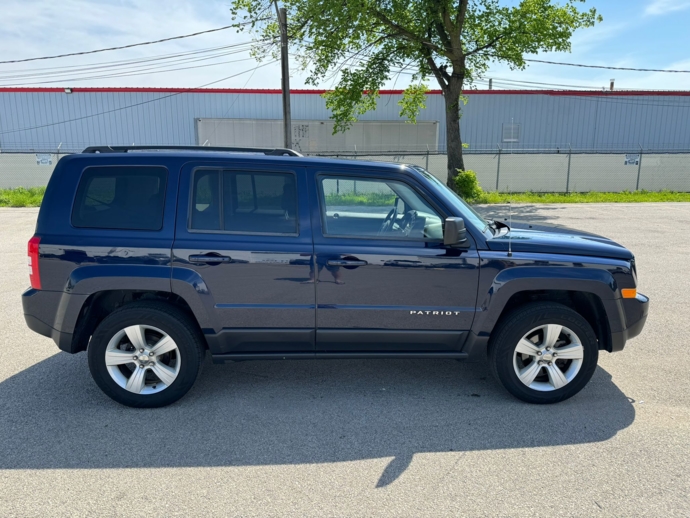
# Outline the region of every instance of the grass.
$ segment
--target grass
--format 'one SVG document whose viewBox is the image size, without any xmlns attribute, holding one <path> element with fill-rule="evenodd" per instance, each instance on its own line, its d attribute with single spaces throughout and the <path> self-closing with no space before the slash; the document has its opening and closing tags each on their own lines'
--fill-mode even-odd
<svg viewBox="0 0 690 518">
<path fill-rule="evenodd" d="M 0 189 L 0 207 L 36 207 L 40 206 L 46 187 L 33 187 L 27 188 L 19 187 L 12 189 Z"/>
<path fill-rule="evenodd" d="M 620 203 L 643 202 L 690 202 L 690 193 L 667 191 L 652 192 L 644 191 L 626 191 L 617 193 L 605 192 L 563 193 L 537 193 L 533 192 L 517 193 L 482 192 L 477 198 L 466 200 L 473 204 L 489 204 L 516 203 Z M 326 196 L 327 205 L 345 206 L 349 205 L 364 206 L 392 206 L 395 199 L 394 195 L 376 193 L 363 193 L 357 194 L 350 193 L 346 194 L 331 194 Z"/>
<path fill-rule="evenodd" d="M 362 193 L 356 194 L 352 193 L 342 194 L 330 194 L 326 196 L 326 204 L 329 206 L 346 206 L 350 205 L 361 206 L 375 206 L 392 207 L 395 202 L 395 195 L 384 193 Z"/>
<path fill-rule="evenodd" d="M 575 193 L 512 193 L 484 192 L 480 197 L 467 201 L 476 204 L 524 203 L 622 203 L 645 202 L 690 202 L 690 193 L 684 192 L 664 191 L 654 192 L 644 191 L 626 191 L 618 193 L 597 192 Z M 0 207 L 36 207 L 40 206 L 46 187 L 39 187 L 23 188 L 19 187 L 14 189 L 0 189 Z M 395 198 L 393 195 L 376 193 L 363 193 L 361 194 L 331 194 L 325 197 L 329 205 L 392 206 Z"/>
<path fill-rule="evenodd" d="M 528 203 L 540 203 L 544 204 L 557 203 L 624 203 L 647 202 L 690 202 L 690 193 L 686 192 L 662 191 L 655 192 L 641 190 L 643 191 L 626 191 L 614 193 L 606 192 L 562 193 L 539 193 L 531 192 L 510 194 L 495 192 L 484 192 L 477 198 L 469 201 L 474 204 Z"/>
</svg>

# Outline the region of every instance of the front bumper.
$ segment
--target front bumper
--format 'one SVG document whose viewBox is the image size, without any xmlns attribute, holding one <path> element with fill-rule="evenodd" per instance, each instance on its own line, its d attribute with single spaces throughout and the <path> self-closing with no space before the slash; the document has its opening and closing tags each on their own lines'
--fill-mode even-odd
<svg viewBox="0 0 690 518">
<path fill-rule="evenodd" d="M 644 295 L 638 293 L 635 299 L 621 299 L 625 321 L 625 327 L 622 331 L 612 333 L 611 339 L 611 352 L 621 351 L 628 340 L 637 336 L 641 333 L 647 319 L 649 308 L 649 298 Z"/>
</svg>

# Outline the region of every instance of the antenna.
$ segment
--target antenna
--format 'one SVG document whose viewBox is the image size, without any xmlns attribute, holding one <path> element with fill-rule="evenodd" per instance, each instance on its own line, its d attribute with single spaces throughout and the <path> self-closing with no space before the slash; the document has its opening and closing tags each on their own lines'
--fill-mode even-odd
<svg viewBox="0 0 690 518">
<path fill-rule="evenodd" d="M 512 204 L 510 200 L 508 201 L 509 207 L 509 221 L 508 242 L 508 257 L 512 257 L 512 246 L 511 242 L 512 234 Z"/>
</svg>

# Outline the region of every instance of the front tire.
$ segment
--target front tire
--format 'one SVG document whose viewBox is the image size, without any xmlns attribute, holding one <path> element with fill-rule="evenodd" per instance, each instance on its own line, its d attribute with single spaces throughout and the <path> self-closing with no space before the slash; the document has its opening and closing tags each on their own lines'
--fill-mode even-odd
<svg viewBox="0 0 690 518">
<path fill-rule="evenodd" d="M 117 402 L 130 407 L 149 408 L 166 406 L 182 398 L 192 387 L 200 370 L 205 350 L 203 338 L 191 318 L 184 312 L 170 305 L 154 302 L 139 302 L 122 307 L 109 315 L 99 324 L 92 337 L 87 350 L 90 371 L 94 380 L 104 393 Z"/>
<path fill-rule="evenodd" d="M 489 348 L 490 367 L 495 378 L 514 396 L 529 403 L 548 404 L 563 401 L 577 394 L 590 380 L 596 368 L 598 359 L 598 343 L 594 332 L 589 324 L 580 314 L 561 304 L 548 302 L 528 304 L 512 311 L 499 324 L 491 338 Z"/>
</svg>

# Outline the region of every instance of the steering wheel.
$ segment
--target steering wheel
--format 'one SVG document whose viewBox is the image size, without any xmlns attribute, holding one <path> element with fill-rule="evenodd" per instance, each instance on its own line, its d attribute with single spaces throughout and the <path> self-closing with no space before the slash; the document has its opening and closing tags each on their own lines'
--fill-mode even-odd
<svg viewBox="0 0 690 518">
<path fill-rule="evenodd" d="M 409 210 L 403 217 L 399 224 L 399 225 L 402 230 L 403 234 L 408 237 L 416 221 L 417 217 L 417 210 Z"/>
<path fill-rule="evenodd" d="M 389 212 L 383 222 L 378 232 L 378 235 L 381 235 L 392 230 L 394 222 L 397 217 L 397 203 Z"/>
</svg>

